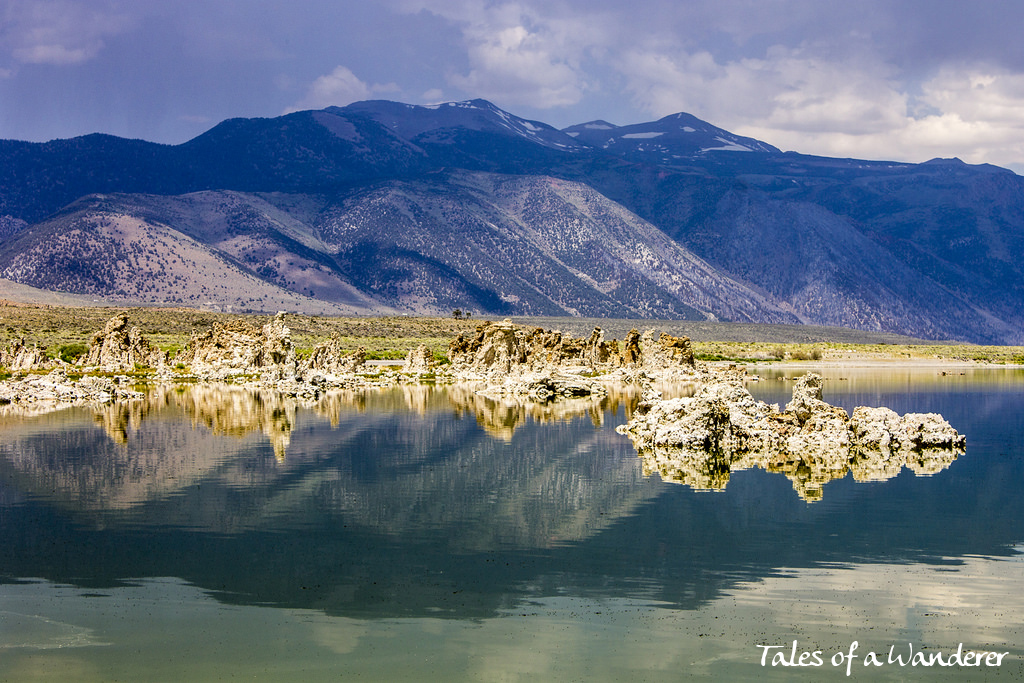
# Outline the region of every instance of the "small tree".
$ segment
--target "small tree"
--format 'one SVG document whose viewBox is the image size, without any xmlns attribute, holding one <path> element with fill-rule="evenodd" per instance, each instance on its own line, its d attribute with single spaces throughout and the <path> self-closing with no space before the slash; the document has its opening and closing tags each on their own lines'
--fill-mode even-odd
<svg viewBox="0 0 1024 683">
<path fill-rule="evenodd" d="M 58 350 L 58 357 L 65 362 L 70 364 L 74 363 L 89 350 L 88 345 L 81 343 L 73 343 L 60 346 Z"/>
<path fill-rule="evenodd" d="M 461 320 L 463 316 L 463 312 L 461 309 L 457 308 L 453 310 L 452 314 L 453 318 L 457 320 Z"/>
</svg>

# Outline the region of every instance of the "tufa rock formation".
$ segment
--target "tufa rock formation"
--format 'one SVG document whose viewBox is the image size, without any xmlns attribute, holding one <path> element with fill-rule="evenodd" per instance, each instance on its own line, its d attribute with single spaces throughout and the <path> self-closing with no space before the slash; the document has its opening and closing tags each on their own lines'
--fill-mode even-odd
<svg viewBox="0 0 1024 683">
<path fill-rule="evenodd" d="M 451 365 L 450 373 L 458 381 L 486 381 L 489 385 L 483 392 L 492 395 L 518 396 L 543 402 L 559 396 L 570 397 L 602 394 L 606 391 L 599 383 L 586 376 L 599 368 L 612 368 L 622 366 L 616 342 L 605 342 L 599 328 L 587 340 L 564 337 L 560 332 L 523 328 L 506 320 L 500 323 L 485 322 L 477 327 L 474 338 L 467 338 L 461 334 L 450 343 L 448 355 Z"/>
<path fill-rule="evenodd" d="M 295 377 L 297 368 L 296 352 L 290 338 L 290 329 L 284 325 L 284 313 L 278 313 L 274 318 L 263 326 L 261 330 L 263 343 L 261 356 L 264 379 L 289 379 Z"/>
<path fill-rule="evenodd" d="M 663 332 L 655 343 L 653 336 L 653 330 L 649 330 L 640 338 L 639 349 L 639 356 L 635 362 L 637 366 L 643 369 L 646 373 L 657 376 L 663 376 L 667 373 L 688 375 L 695 371 L 696 364 L 690 340 L 686 337 L 675 337 Z M 635 334 L 636 330 L 632 330 L 627 337 L 627 343 L 632 343 L 629 337 Z"/>
<path fill-rule="evenodd" d="M 343 352 L 338 334 L 334 333 L 331 338 L 315 347 L 309 358 L 302 363 L 301 368 L 303 375 L 316 374 L 330 376 L 342 376 L 366 370 L 366 354 L 363 346 L 350 353 Z"/>
<path fill-rule="evenodd" d="M 615 377 L 622 380 L 626 374 L 640 372 L 662 379 L 696 376 L 696 367 L 689 339 L 663 334 L 655 343 L 652 330 L 643 336 L 635 329 L 628 333 L 621 349 L 617 340 L 606 341 L 601 328 L 595 328 L 588 338 L 574 338 L 555 331 L 522 327 L 506 320 L 500 323 L 486 322 L 477 327 L 475 335 L 470 337 L 461 334 L 450 343 L 448 355 L 454 377 L 466 380 L 484 380 L 507 389 L 521 380 L 530 380 L 536 385 L 526 391 L 515 391 L 511 393 L 567 395 L 583 395 L 594 382 L 582 382 L 583 376 L 622 371 Z M 535 383 L 543 379 L 546 390 Z"/>
<path fill-rule="evenodd" d="M 7 349 L 0 349 L 0 366 L 12 372 L 21 373 L 52 366 L 52 361 L 47 357 L 46 353 L 35 345 L 29 347 L 22 337 L 11 341 Z"/>
<path fill-rule="evenodd" d="M 80 361 L 81 366 L 94 367 L 106 372 L 132 371 L 138 366 L 156 368 L 165 365 L 167 358 L 166 354 L 153 346 L 143 337 L 137 327 L 128 328 L 128 317 L 126 313 L 119 313 L 110 319 L 102 330 L 93 335 L 88 352 Z"/>
<path fill-rule="evenodd" d="M 799 494 L 809 501 L 820 498 L 823 484 L 851 472 L 858 481 L 890 478 L 905 466 L 922 475 L 941 470 L 964 451 L 965 439 L 938 414 L 909 414 L 900 416 L 890 409 L 858 407 L 850 418 L 843 409 L 822 401 L 821 377 L 810 373 L 799 380 L 784 411 L 756 400 L 739 384 L 721 380 L 702 385 L 692 397 L 663 400 L 652 398 L 641 403 L 631 421 L 617 429 L 632 439 L 647 472 L 659 472 L 665 480 L 684 483 L 698 489 L 719 489 L 725 486 L 732 471 L 756 467 L 785 474 L 792 479 Z"/>
<path fill-rule="evenodd" d="M 531 372 L 569 368 L 600 369 L 611 369 L 623 366 L 617 341 L 605 342 L 600 328 L 596 328 L 588 340 L 562 336 L 562 332 L 520 327 L 505 319 L 502 323 L 485 322 L 478 326 L 472 339 L 461 334 L 450 343 L 448 355 L 453 371 L 462 375 L 497 376 L 520 375 Z"/>
<path fill-rule="evenodd" d="M 402 372 L 407 374 L 422 375 L 433 373 L 435 366 L 433 355 L 429 348 L 425 345 L 421 345 L 414 350 L 410 350 L 404 363 Z"/>
<path fill-rule="evenodd" d="M 129 380 L 126 376 L 107 377 L 95 376 L 86 376 L 77 381 L 70 380 L 64 368 L 58 368 L 45 375 L 30 375 L 21 379 L 0 382 L 0 407 L 5 411 L 12 408 L 21 414 L 36 412 L 43 412 L 70 405 L 89 405 L 106 403 L 116 400 L 131 400 L 141 398 L 142 394 L 128 388 Z"/>
<path fill-rule="evenodd" d="M 279 313 L 270 321 L 258 329 L 244 322 L 216 323 L 206 332 L 192 334 L 189 343 L 177 360 L 189 367 L 194 374 L 205 379 L 223 379 L 242 374 L 259 373 L 264 380 L 294 379 L 297 370 L 296 355 L 290 337 L 290 330 L 285 326 L 283 314 Z"/>
</svg>

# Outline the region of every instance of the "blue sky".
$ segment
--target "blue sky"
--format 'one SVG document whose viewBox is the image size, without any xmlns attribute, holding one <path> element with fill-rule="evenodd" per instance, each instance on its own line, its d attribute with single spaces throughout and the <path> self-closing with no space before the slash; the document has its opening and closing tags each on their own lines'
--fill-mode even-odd
<svg viewBox="0 0 1024 683">
<path fill-rule="evenodd" d="M 1007 0 L 843 0 L 522 0 L 515 2 L 468 0 L 273 1 L 269 0 L 0 0 L 0 137 L 42 141 L 96 132 L 179 144 L 229 117 L 273 117 L 286 112 L 376 98 L 420 104 L 483 97 L 514 113 L 562 127 L 598 118 L 625 125 L 686 111 L 736 133 L 756 137 L 784 149 L 835 156 L 914 161 L 957 156 L 971 163 L 995 163 L 1024 173 L 1024 63 L 1024 3 Z"/>
</svg>

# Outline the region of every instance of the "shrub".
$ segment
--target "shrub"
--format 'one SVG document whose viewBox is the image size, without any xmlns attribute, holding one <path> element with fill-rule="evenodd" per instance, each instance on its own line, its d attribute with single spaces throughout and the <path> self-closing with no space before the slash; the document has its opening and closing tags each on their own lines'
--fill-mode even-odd
<svg viewBox="0 0 1024 683">
<path fill-rule="evenodd" d="M 67 363 L 74 363 L 83 355 L 88 351 L 88 345 L 81 343 L 74 343 L 60 346 L 58 350 L 58 357 L 63 361 Z"/>
<path fill-rule="evenodd" d="M 802 349 L 792 352 L 791 357 L 795 360 L 821 360 L 822 356 L 822 353 L 820 349 L 814 348 L 815 349 L 805 350 Z"/>
</svg>

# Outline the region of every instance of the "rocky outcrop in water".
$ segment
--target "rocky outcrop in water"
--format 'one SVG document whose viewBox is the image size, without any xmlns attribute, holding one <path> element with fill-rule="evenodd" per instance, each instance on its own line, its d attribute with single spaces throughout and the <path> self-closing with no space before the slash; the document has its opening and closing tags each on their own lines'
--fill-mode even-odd
<svg viewBox="0 0 1024 683">
<path fill-rule="evenodd" d="M 636 362 L 637 367 L 649 376 L 667 380 L 690 378 L 696 373 L 696 363 L 690 340 L 686 337 L 676 337 L 663 332 L 656 341 L 653 336 L 654 330 L 649 330 L 641 336 L 639 344 L 639 356 Z M 633 346 L 630 338 L 637 332 L 633 329 L 627 336 L 627 344 Z"/>
<path fill-rule="evenodd" d="M 406 367 L 400 372 L 395 368 L 372 367 L 367 364 L 365 348 L 346 353 L 337 335 L 318 345 L 306 359 L 299 361 L 283 314 L 279 314 L 261 326 L 241 322 L 215 323 L 208 330 L 193 332 L 185 349 L 169 363 L 166 354 L 151 346 L 136 327 L 129 327 L 127 315 L 122 312 L 109 320 L 101 331 L 94 334 L 89 350 L 80 363 L 77 372 L 85 375 L 80 381 L 64 375 L 36 381 L 0 380 L 0 404 L 13 411 L 19 406 L 48 406 L 57 407 L 85 402 L 100 403 L 135 397 L 118 386 L 118 381 L 94 377 L 93 373 L 130 372 L 145 369 L 154 370 L 149 379 L 164 381 L 186 378 L 209 382 L 225 382 L 274 391 L 296 399 L 314 401 L 331 389 L 373 389 L 420 381 L 423 375 L 434 371 L 433 356 L 425 346 L 410 352 Z M 20 340 L 0 351 L 0 367 L 21 372 L 64 363 L 59 360 L 48 360 L 41 350 L 27 346 Z"/>
<path fill-rule="evenodd" d="M 296 355 L 290 337 L 290 331 L 284 323 L 284 316 L 280 313 L 259 329 L 243 322 L 222 324 L 217 322 L 207 331 L 193 333 L 185 350 L 176 358 L 177 362 L 186 365 L 194 375 L 204 379 L 225 379 L 242 374 L 257 374 L 268 380 L 294 379 L 297 370 Z"/>
<path fill-rule="evenodd" d="M 48 358 L 46 353 L 35 345 L 28 346 L 23 338 L 12 340 L 7 349 L 0 349 L 0 367 L 6 368 L 9 372 L 20 373 L 50 367 L 56 362 Z"/>
<path fill-rule="evenodd" d="M 595 328 L 588 338 L 575 338 L 560 332 L 517 326 L 508 321 L 482 323 L 471 337 L 460 336 L 450 344 L 448 365 L 438 365 L 426 345 L 410 351 L 401 369 L 368 366 L 364 348 L 348 352 L 337 335 L 315 347 L 309 357 L 299 361 L 282 313 L 260 326 L 242 321 L 214 324 L 208 330 L 193 332 L 185 349 L 170 364 L 166 354 L 151 346 L 136 327 L 129 326 L 127 314 L 119 313 L 94 335 L 90 348 L 79 365 L 88 372 L 128 372 L 146 368 L 155 369 L 158 380 L 171 380 L 183 375 L 206 381 L 228 381 L 276 390 L 295 397 L 315 399 L 328 389 L 372 388 L 420 381 L 427 375 L 442 383 L 468 381 L 484 383 L 479 389 L 484 394 L 544 402 L 554 399 L 606 395 L 609 385 L 616 382 L 646 382 L 652 377 L 675 377 L 680 371 L 688 381 L 698 377 L 688 339 L 663 335 L 655 342 L 652 331 L 642 336 L 634 329 L 621 346 L 617 340 L 605 340 L 603 330 Z M 0 355 L 14 369 L 38 368 L 45 356 L 17 345 Z"/>
<path fill-rule="evenodd" d="M 142 394 L 129 388 L 129 378 L 124 376 L 86 376 L 76 380 L 69 377 L 65 369 L 59 368 L 45 375 L 29 375 L 23 378 L 0 382 L 0 408 L 26 413 L 45 412 L 60 407 L 75 405 L 102 404 L 117 400 L 129 400 L 141 398 Z"/>
<path fill-rule="evenodd" d="M 405 360 L 403 367 L 402 372 L 407 374 L 419 376 L 429 374 L 434 372 L 435 366 L 433 355 L 429 348 L 425 345 L 421 345 L 414 350 L 410 350 Z"/>
<path fill-rule="evenodd" d="M 303 376 L 317 375 L 333 377 L 338 377 L 366 371 L 366 353 L 364 347 L 359 347 L 354 351 L 348 352 L 343 349 L 340 339 L 336 333 L 331 338 L 315 347 L 309 358 L 299 365 Z"/>
<path fill-rule="evenodd" d="M 596 328 L 588 339 L 579 339 L 564 335 L 558 331 L 546 331 L 540 328 L 525 328 L 506 320 L 499 323 L 487 321 L 478 326 L 474 336 L 470 337 L 461 334 L 450 343 L 448 355 L 453 371 L 461 375 L 474 375 L 478 377 L 501 377 L 547 370 L 562 370 L 568 368 L 582 368 L 591 370 L 619 368 L 623 364 L 617 341 L 606 342 L 601 328 Z"/>
<path fill-rule="evenodd" d="M 628 333 L 621 348 L 617 340 L 605 340 L 603 331 L 596 327 L 588 338 L 576 338 L 554 331 L 519 326 L 507 320 L 499 323 L 485 322 L 478 326 L 474 336 L 460 335 L 451 342 L 448 354 L 452 374 L 456 379 L 487 382 L 489 393 L 530 397 L 545 401 L 558 396 L 572 397 L 604 392 L 603 381 L 631 381 L 641 378 L 676 379 L 697 377 L 697 371 L 689 340 L 664 334 L 655 342 L 652 330 L 642 336 L 635 329 Z"/>
<path fill-rule="evenodd" d="M 477 327 L 475 336 L 468 338 L 460 334 L 449 346 L 450 373 L 456 380 L 483 381 L 489 385 L 481 392 L 493 395 L 515 396 L 543 401 L 558 397 L 576 397 L 604 393 L 605 389 L 591 377 L 598 368 L 612 368 L 622 366 L 617 342 L 605 342 L 599 328 L 586 340 L 563 336 L 562 332 L 520 327 L 505 319 L 502 323 L 485 322 Z"/>
<path fill-rule="evenodd" d="M 687 484 L 698 489 L 723 489 L 732 471 L 756 467 L 784 473 L 792 479 L 799 493 L 808 500 L 820 498 L 822 485 L 851 471 L 858 480 L 888 479 L 905 466 L 922 475 L 943 469 L 964 450 L 965 439 L 938 414 L 911 414 L 900 416 L 890 409 L 858 407 L 852 415 L 822 400 L 820 375 L 807 374 L 798 381 L 785 411 L 756 400 L 738 382 L 716 381 L 701 385 L 692 397 L 663 400 L 653 396 L 641 403 L 631 421 L 617 430 L 631 438 L 648 472 L 659 472 L 663 479 Z"/>
<path fill-rule="evenodd" d="M 102 330 L 93 335 L 86 355 L 81 359 L 80 364 L 89 367 L 97 368 L 105 372 L 123 372 L 140 367 L 155 368 L 164 365 L 167 361 L 167 354 L 151 345 L 142 334 L 137 327 L 128 327 L 128 313 L 118 313 L 105 324 Z"/>
</svg>

